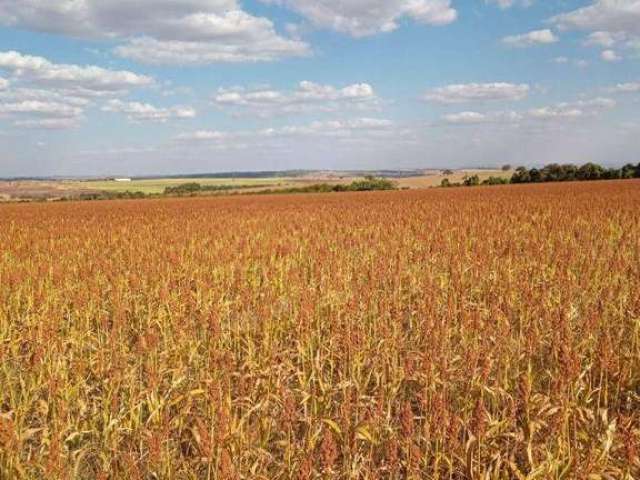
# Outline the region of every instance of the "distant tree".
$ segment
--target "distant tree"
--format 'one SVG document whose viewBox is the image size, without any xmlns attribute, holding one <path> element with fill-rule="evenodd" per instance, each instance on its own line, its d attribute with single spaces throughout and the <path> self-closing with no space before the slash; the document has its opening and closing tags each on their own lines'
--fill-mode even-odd
<svg viewBox="0 0 640 480">
<path fill-rule="evenodd" d="M 565 164 L 561 165 L 554 163 L 545 166 L 541 169 L 520 167 L 517 168 L 511 178 L 511 183 L 555 182 L 564 181 L 575 181 L 608 179 L 613 180 L 617 179 L 640 178 L 640 164 L 636 165 L 628 164 L 619 169 L 615 168 L 605 168 L 600 165 L 593 163 L 587 163 L 579 167 L 572 164 Z"/>
<path fill-rule="evenodd" d="M 541 181 L 546 182 L 552 182 L 571 181 L 576 179 L 577 169 L 574 165 L 568 164 L 561 165 L 554 163 L 545 166 L 541 171 Z"/>
<path fill-rule="evenodd" d="M 558 163 L 553 163 L 546 166 L 540 170 L 540 175 L 541 181 L 546 182 L 554 182 L 561 181 L 563 178 L 562 168 Z"/>
<path fill-rule="evenodd" d="M 565 164 L 561 167 L 563 168 L 564 176 L 566 181 L 572 181 L 576 180 L 578 168 L 575 165 L 571 164 Z"/>
<path fill-rule="evenodd" d="M 502 185 L 510 183 L 509 179 L 501 177 L 498 177 L 492 176 L 487 179 L 486 179 L 481 183 L 484 185 Z"/>
<path fill-rule="evenodd" d="M 620 170 L 620 178 L 624 179 L 628 179 L 633 178 L 636 176 L 636 169 L 640 167 L 640 163 L 638 167 L 637 167 L 632 164 L 625 164 Z"/>
<path fill-rule="evenodd" d="M 601 178 L 603 179 L 607 179 L 611 180 L 616 179 L 621 179 L 622 177 L 622 169 L 610 168 L 603 170 Z"/>
<path fill-rule="evenodd" d="M 543 181 L 543 177 L 541 171 L 535 168 L 534 168 L 529 171 L 530 182 L 536 183 L 541 182 Z"/>
<path fill-rule="evenodd" d="M 518 167 L 512 176 L 511 181 L 513 183 L 528 183 L 532 180 L 530 180 L 530 175 L 528 169 L 525 167 Z"/>
<path fill-rule="evenodd" d="M 166 187 L 164 193 L 167 195 L 185 195 L 192 194 L 198 192 L 202 190 L 202 186 L 199 183 L 192 182 L 188 183 L 181 184 L 173 187 Z"/>
<path fill-rule="evenodd" d="M 465 186 L 476 186 L 480 184 L 480 180 L 478 175 L 474 175 L 472 176 L 465 176 L 463 180 L 464 187 Z"/>
<path fill-rule="evenodd" d="M 505 172 L 512 170 L 512 166 L 510 164 L 506 164 L 502 166 L 502 171 L 506 171 Z"/>
<path fill-rule="evenodd" d="M 603 177 L 604 171 L 603 167 L 599 165 L 590 162 L 590 163 L 585 164 L 578 169 L 577 176 L 578 180 L 597 180 Z"/>
<path fill-rule="evenodd" d="M 384 190 L 392 190 L 396 189 L 395 183 L 389 180 L 382 178 L 377 178 L 373 176 L 368 176 L 362 181 L 355 181 L 347 187 L 348 190 L 353 191 L 361 191 Z"/>
<path fill-rule="evenodd" d="M 441 182 L 441 187 L 446 188 L 451 186 L 451 183 L 448 178 L 444 178 Z"/>
<path fill-rule="evenodd" d="M 452 175 L 455 173 L 452 170 L 448 169 L 444 170 L 442 172 L 443 175 Z"/>
</svg>

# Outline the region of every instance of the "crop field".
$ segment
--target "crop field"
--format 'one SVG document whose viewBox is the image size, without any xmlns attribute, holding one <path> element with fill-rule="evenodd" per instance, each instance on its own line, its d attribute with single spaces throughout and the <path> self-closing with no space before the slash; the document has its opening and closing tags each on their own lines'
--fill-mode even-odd
<svg viewBox="0 0 640 480">
<path fill-rule="evenodd" d="M 253 193 L 268 190 L 282 190 L 306 187 L 319 184 L 340 185 L 347 185 L 354 181 L 361 181 L 365 177 L 348 174 L 317 172 L 297 177 L 291 176 L 256 178 L 231 177 L 227 178 L 171 178 L 137 179 L 127 182 L 108 180 L 0 180 L 0 201 L 70 199 L 77 199 L 83 195 L 99 194 L 105 192 L 109 194 L 135 193 L 140 192 L 146 195 L 162 195 L 167 188 L 173 188 L 192 182 L 197 183 L 204 187 L 221 187 L 220 193 Z M 447 176 L 438 170 L 426 171 L 420 176 L 399 177 L 391 179 L 400 189 L 419 189 L 439 186 L 445 177 L 452 182 L 462 182 L 467 175 L 477 175 L 481 181 L 491 177 L 510 178 L 513 172 L 487 169 L 483 170 L 457 170 Z"/>
<path fill-rule="evenodd" d="M 640 479 L 640 182 L 633 180 L 385 192 L 0 205 L 0 479 Z"/>
<path fill-rule="evenodd" d="M 142 192 L 146 194 L 162 194 L 167 187 L 174 187 L 189 182 L 196 182 L 204 186 L 231 186 L 236 185 L 240 187 L 246 187 L 251 185 L 257 188 L 266 187 L 273 187 L 283 184 L 287 185 L 291 183 L 291 178 L 260 178 L 256 179 L 240 178 L 214 178 L 192 179 L 179 178 L 175 179 L 168 178 L 164 179 L 134 180 L 129 182 L 103 181 L 70 181 L 64 182 L 67 186 L 77 189 L 85 189 L 95 191 L 120 192 Z"/>
<path fill-rule="evenodd" d="M 508 171 L 489 169 L 475 170 L 470 169 L 466 170 L 457 170 L 450 174 L 445 174 L 441 171 L 435 171 L 428 175 L 401 178 L 396 181 L 401 188 L 409 188 L 413 189 L 420 188 L 424 188 L 439 187 L 445 178 L 454 183 L 458 182 L 461 183 L 468 176 L 477 175 L 481 182 L 491 177 L 503 178 L 508 179 L 512 176 L 513 171 L 509 170 Z"/>
</svg>

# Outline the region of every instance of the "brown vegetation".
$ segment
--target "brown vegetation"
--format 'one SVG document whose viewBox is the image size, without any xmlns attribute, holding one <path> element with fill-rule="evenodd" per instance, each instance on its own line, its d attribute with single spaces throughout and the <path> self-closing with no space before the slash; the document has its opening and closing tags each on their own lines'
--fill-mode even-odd
<svg viewBox="0 0 640 480">
<path fill-rule="evenodd" d="M 12 205 L 0 205 L 0 478 L 196 479 L 422 478 L 639 478 L 640 431 L 640 181 L 391 192 Z"/>
</svg>

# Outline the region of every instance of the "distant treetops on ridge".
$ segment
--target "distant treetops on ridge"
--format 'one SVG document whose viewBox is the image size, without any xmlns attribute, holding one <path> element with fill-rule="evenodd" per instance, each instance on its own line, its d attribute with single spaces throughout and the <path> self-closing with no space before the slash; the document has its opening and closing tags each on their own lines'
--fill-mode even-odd
<svg viewBox="0 0 640 480">
<path fill-rule="evenodd" d="M 481 182 L 478 175 L 469 176 L 465 177 L 462 183 L 452 183 L 446 178 L 441 182 L 442 187 L 506 184 L 536 183 L 553 182 L 576 181 L 610 180 L 640 178 L 640 165 L 627 164 L 620 168 L 607 168 L 594 163 L 587 163 L 579 167 L 572 164 L 563 164 L 551 163 L 542 168 L 534 168 L 518 167 L 510 179 L 501 177 L 491 177 Z"/>
</svg>

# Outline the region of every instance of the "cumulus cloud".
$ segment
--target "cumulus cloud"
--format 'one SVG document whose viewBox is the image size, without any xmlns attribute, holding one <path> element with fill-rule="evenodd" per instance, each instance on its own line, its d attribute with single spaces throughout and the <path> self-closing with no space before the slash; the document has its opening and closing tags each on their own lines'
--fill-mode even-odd
<svg viewBox="0 0 640 480">
<path fill-rule="evenodd" d="M 108 112 L 125 114 L 130 121 L 137 122 L 149 121 L 154 122 L 165 122 L 172 119 L 183 119 L 194 118 L 197 112 L 191 107 L 178 106 L 169 108 L 162 108 L 156 107 L 147 103 L 133 102 L 124 102 L 118 99 L 115 99 L 110 101 L 102 107 L 102 111 Z"/>
<path fill-rule="evenodd" d="M 65 130 L 79 127 L 80 124 L 78 119 L 70 118 L 47 118 L 41 119 L 18 120 L 13 123 L 14 127 L 22 129 L 58 130 Z"/>
<path fill-rule="evenodd" d="M 236 0 L 81 0 L 60 0 L 56 1 L 28 0 L 24 1 L 0 0 L 0 22 L 6 25 L 79 37 L 115 40 L 123 43 L 116 48 L 116 54 L 143 62 L 163 64 L 200 64 L 218 62 L 269 61 L 284 57 L 309 55 L 309 46 L 302 41 L 279 35 L 270 19 L 253 16 L 242 9 Z"/>
<path fill-rule="evenodd" d="M 559 38 L 549 29 L 543 29 L 529 32 L 524 34 L 508 36 L 503 38 L 502 41 L 505 45 L 518 48 L 524 48 L 537 45 L 552 44 L 558 42 Z"/>
<path fill-rule="evenodd" d="M 143 37 L 130 40 L 127 44 L 118 47 L 114 50 L 117 55 L 144 63 L 164 65 L 201 65 L 215 63 L 230 63 L 274 61 L 287 56 L 305 56 L 309 54 L 308 46 L 302 41 L 284 39 L 275 35 L 266 34 L 263 40 L 257 38 L 233 44 L 226 44 L 222 42 L 211 42 L 162 41 L 149 37 Z"/>
<path fill-rule="evenodd" d="M 632 82 L 628 83 L 621 83 L 607 89 L 608 93 L 640 93 L 640 82 Z"/>
<path fill-rule="evenodd" d="M 550 22 L 561 29 L 568 30 L 591 31 L 585 41 L 585 45 L 602 47 L 607 49 L 608 53 L 602 53 L 602 58 L 606 61 L 616 61 L 617 54 L 612 54 L 614 47 L 636 50 L 640 50 L 640 0 L 595 0 L 592 4 L 551 18 Z"/>
<path fill-rule="evenodd" d="M 497 6 L 502 9 L 507 9 L 517 5 L 524 7 L 528 7 L 533 4 L 533 0 L 485 0 L 485 3 L 489 4 L 493 4 Z"/>
<path fill-rule="evenodd" d="M 569 64 L 581 68 L 585 68 L 589 66 L 589 62 L 583 59 L 571 59 L 564 56 L 554 57 L 553 62 L 560 65 L 565 65 Z"/>
<path fill-rule="evenodd" d="M 11 79 L 0 90 L 0 114 L 13 118 L 19 116 L 13 125 L 23 128 L 43 128 L 58 129 L 74 127 L 80 123 L 86 110 L 96 98 L 117 96 L 127 94 L 131 88 L 152 87 L 155 83 L 153 78 L 128 71 L 106 69 L 101 67 L 54 63 L 42 57 L 26 55 L 14 51 L 0 52 L 0 70 L 7 72 Z"/>
<path fill-rule="evenodd" d="M 78 126 L 83 118 L 86 107 L 91 103 L 87 98 L 71 96 L 49 89 L 39 89 L 16 87 L 0 91 L 0 118 L 4 117 L 14 121 L 13 126 L 24 128 L 37 128 L 58 129 L 69 128 Z"/>
<path fill-rule="evenodd" d="M 576 102 L 564 102 L 549 106 L 542 107 L 529 110 L 527 114 L 530 118 L 542 120 L 555 119 L 568 119 L 595 115 L 605 110 L 614 108 L 617 104 L 615 100 L 608 98 L 599 97 L 593 99 L 574 101 Z"/>
<path fill-rule="evenodd" d="M 44 58 L 36 56 L 24 55 L 15 51 L 0 52 L 0 70 L 7 71 L 16 78 L 38 84 L 55 86 L 72 90 L 80 94 L 95 95 L 125 92 L 131 88 L 148 86 L 153 84 L 154 80 L 147 76 L 139 75 L 129 71 L 120 71 L 110 70 L 95 66 L 84 66 L 65 64 L 55 64 Z"/>
<path fill-rule="evenodd" d="M 214 104 L 221 108 L 244 111 L 263 116 L 317 111 L 332 112 L 344 109 L 370 109 L 375 108 L 379 105 L 380 101 L 372 86 L 366 83 L 353 84 L 340 88 L 308 81 L 301 81 L 294 91 L 282 91 L 269 88 L 248 89 L 241 87 L 228 89 L 220 88 L 213 99 Z"/>
<path fill-rule="evenodd" d="M 427 92 L 423 97 L 427 101 L 445 104 L 452 104 L 479 101 L 493 101 L 506 100 L 510 101 L 521 100 L 528 96 L 530 89 L 529 84 L 516 84 L 500 82 L 493 83 L 483 83 L 455 84 L 445 86 L 433 89 Z"/>
<path fill-rule="evenodd" d="M 617 62 L 622 60 L 622 58 L 618 53 L 613 50 L 604 50 L 601 54 L 601 59 L 607 62 Z"/>
<path fill-rule="evenodd" d="M 207 143 L 222 144 L 239 141 L 252 142 L 281 138 L 330 137 L 338 139 L 388 137 L 393 134 L 395 126 L 390 120 L 377 118 L 362 117 L 353 119 L 340 120 L 318 121 L 303 125 L 290 125 L 281 127 L 256 130 L 223 131 L 215 130 L 201 130 L 179 134 L 174 139 L 181 143 Z"/>
<path fill-rule="evenodd" d="M 398 28 L 399 21 L 404 18 L 410 18 L 417 22 L 428 25 L 444 25 L 454 22 L 457 17 L 457 11 L 452 7 L 451 0 L 343 0 L 339 2 L 332 0 L 261 0 L 265 3 L 284 5 L 294 10 L 307 19 L 317 27 L 330 29 L 357 37 L 362 37 L 392 31 Z"/>
<path fill-rule="evenodd" d="M 32 100 L 11 103 L 7 102 L 0 103 L 0 115 L 25 114 L 31 114 L 47 116 L 64 117 L 77 117 L 82 113 L 82 109 L 62 103 L 42 101 Z"/>
<path fill-rule="evenodd" d="M 586 46 L 599 46 L 603 47 L 608 48 L 615 46 L 619 42 L 626 40 L 626 36 L 624 33 L 620 32 L 596 31 L 589 34 L 587 38 L 584 42 Z"/>
<path fill-rule="evenodd" d="M 583 116 L 584 112 L 579 108 L 555 106 L 547 106 L 530 110 L 528 114 L 531 118 L 538 119 L 575 118 Z"/>
<path fill-rule="evenodd" d="M 513 111 L 506 111 L 483 113 L 472 111 L 467 111 L 458 113 L 445 115 L 443 118 L 447 124 L 469 125 L 493 123 L 513 123 L 521 121 L 523 119 L 523 115 Z"/>
<path fill-rule="evenodd" d="M 7 89 L 9 86 L 9 81 L 1 77 L 0 78 L 0 91 Z"/>
<path fill-rule="evenodd" d="M 0 91 L 0 102 L 43 101 L 50 101 L 67 104 L 78 107 L 86 107 L 91 103 L 91 99 L 86 97 L 67 93 L 49 88 L 29 88 L 17 86 Z"/>
<path fill-rule="evenodd" d="M 552 23 L 556 24 L 559 28 L 567 29 L 615 32 L 629 34 L 640 35 L 640 0 L 595 0 L 592 5 L 580 8 L 573 11 L 561 14 L 556 16 L 551 19 Z"/>
<path fill-rule="evenodd" d="M 526 121 L 545 121 L 577 119 L 582 117 L 593 116 L 603 111 L 614 108 L 616 104 L 614 99 L 599 97 L 596 98 L 571 102 L 564 102 L 553 105 L 538 107 L 523 112 L 509 111 L 486 112 L 466 111 L 445 115 L 442 119 L 445 124 L 458 125 L 472 125 L 497 123 L 502 124 L 519 124 Z"/>
</svg>

